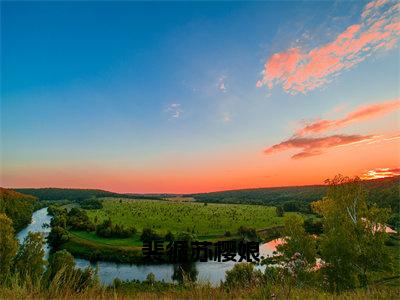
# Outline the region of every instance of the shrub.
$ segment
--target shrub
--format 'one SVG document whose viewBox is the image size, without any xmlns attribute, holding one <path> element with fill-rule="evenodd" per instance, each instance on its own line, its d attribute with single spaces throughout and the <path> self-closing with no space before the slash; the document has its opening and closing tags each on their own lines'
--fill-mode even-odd
<svg viewBox="0 0 400 300">
<path fill-rule="evenodd" d="M 255 270 L 253 264 L 249 263 L 238 263 L 230 270 L 226 272 L 226 279 L 223 285 L 228 289 L 232 289 L 241 287 L 245 287 L 250 288 L 258 286 L 265 282 L 264 277 L 260 270 Z"/>
</svg>

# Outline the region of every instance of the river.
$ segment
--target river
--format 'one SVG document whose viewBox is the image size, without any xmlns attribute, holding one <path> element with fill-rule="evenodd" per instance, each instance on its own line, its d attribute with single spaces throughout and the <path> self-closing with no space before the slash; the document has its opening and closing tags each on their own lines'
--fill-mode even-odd
<svg viewBox="0 0 400 300">
<path fill-rule="evenodd" d="M 88 266 L 97 267 L 100 280 L 103 284 L 111 284 L 116 277 L 122 280 L 129 280 L 136 279 L 141 281 L 145 280 L 149 273 L 153 273 L 157 280 L 163 280 L 166 282 L 174 282 L 173 278 L 179 277 L 179 271 L 181 267 L 189 273 L 193 274 L 197 274 L 196 278 L 198 282 L 209 282 L 213 285 L 217 285 L 225 279 L 225 272 L 233 268 L 235 262 L 197 262 L 188 266 L 180 266 L 169 264 L 140 265 L 130 264 L 125 264 L 99 261 L 94 264 L 84 259 L 76 258 L 75 260 L 77 267 L 84 268 Z M 18 239 L 21 243 L 30 231 L 35 232 L 42 232 L 45 236 L 49 233 L 50 228 L 42 225 L 50 223 L 51 216 L 47 214 L 47 208 L 43 208 L 33 213 L 31 224 L 17 234 Z M 260 256 L 271 256 L 276 249 L 276 246 L 282 242 L 278 239 L 267 243 L 260 245 Z M 49 247 L 46 243 L 45 248 L 46 258 L 48 257 Z M 263 267 L 257 266 L 259 269 L 263 270 Z"/>
</svg>

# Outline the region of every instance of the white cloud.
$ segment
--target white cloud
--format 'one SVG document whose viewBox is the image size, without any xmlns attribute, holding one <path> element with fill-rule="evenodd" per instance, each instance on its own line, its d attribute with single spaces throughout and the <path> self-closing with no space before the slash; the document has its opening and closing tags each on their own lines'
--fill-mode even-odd
<svg viewBox="0 0 400 300">
<path fill-rule="evenodd" d="M 226 83 L 227 76 L 223 75 L 218 78 L 217 86 L 218 90 L 224 93 L 227 92 L 227 87 L 228 87 Z"/>
<path fill-rule="evenodd" d="M 182 108 L 181 109 L 181 104 L 177 103 L 170 103 L 165 110 L 170 116 L 171 118 L 175 119 L 179 119 L 183 113 L 184 112 Z"/>
</svg>

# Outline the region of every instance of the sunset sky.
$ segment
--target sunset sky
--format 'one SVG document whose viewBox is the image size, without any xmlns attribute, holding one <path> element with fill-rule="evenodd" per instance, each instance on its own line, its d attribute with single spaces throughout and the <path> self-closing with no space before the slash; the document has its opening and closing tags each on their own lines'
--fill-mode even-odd
<svg viewBox="0 0 400 300">
<path fill-rule="evenodd" d="M 97 188 L 119 192 L 146 193 L 189 193 L 242 188 L 319 184 L 339 173 L 368 179 L 400 174 L 400 110 L 399 69 L 400 3 L 378 0 L 370 2 L 353 1 L 267 2 L 118 2 L 1 2 L 1 163 L 0 185 L 4 187 L 56 187 Z"/>
</svg>

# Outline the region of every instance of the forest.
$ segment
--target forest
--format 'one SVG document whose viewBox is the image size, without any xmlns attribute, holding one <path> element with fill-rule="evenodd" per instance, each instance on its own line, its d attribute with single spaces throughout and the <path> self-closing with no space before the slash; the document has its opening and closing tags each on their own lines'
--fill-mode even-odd
<svg viewBox="0 0 400 300">
<path fill-rule="evenodd" d="M 38 201 L 36 197 L 19 193 L 12 190 L 6 189 L 0 187 L 0 213 L 4 213 L 10 217 L 13 221 L 13 226 L 16 231 L 20 230 L 30 223 L 32 214 Z"/>
<path fill-rule="evenodd" d="M 122 194 L 102 190 L 90 189 L 79 189 L 51 188 L 21 188 L 17 189 L 14 189 L 15 191 L 36 197 L 42 200 L 48 200 L 55 201 L 66 200 L 78 202 L 92 198 L 108 197 L 131 198 L 135 197 L 141 199 L 160 199 L 160 197 L 151 195 Z"/>
</svg>

